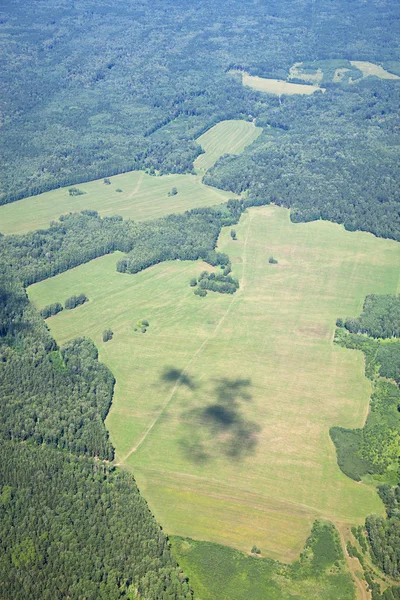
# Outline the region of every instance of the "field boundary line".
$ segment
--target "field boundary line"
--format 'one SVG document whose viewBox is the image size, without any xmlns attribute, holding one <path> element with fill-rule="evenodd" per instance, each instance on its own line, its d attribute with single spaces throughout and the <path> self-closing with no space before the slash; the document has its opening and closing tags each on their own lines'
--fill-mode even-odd
<svg viewBox="0 0 400 600">
<path fill-rule="evenodd" d="M 188 370 L 203 349 L 216 335 L 220 327 L 229 313 L 238 296 L 235 294 L 211 335 L 202 342 L 182 371 L 165 402 L 163 404 L 158 414 L 142 435 L 139 440 L 122 459 L 117 462 L 115 466 L 122 466 L 134 452 L 136 452 L 145 440 L 164 413 L 173 398 Z M 246 255 L 247 245 L 253 216 L 250 216 L 245 240 L 243 250 L 242 277 L 242 284 L 237 292 L 243 292 L 245 288 L 245 277 Z"/>
</svg>

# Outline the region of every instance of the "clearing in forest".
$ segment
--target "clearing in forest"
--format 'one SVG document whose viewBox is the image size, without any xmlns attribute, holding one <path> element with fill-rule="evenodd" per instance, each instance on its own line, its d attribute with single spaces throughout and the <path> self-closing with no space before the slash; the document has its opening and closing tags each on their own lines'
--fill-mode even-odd
<svg viewBox="0 0 400 600">
<path fill-rule="evenodd" d="M 359 314 L 366 294 L 399 293 L 400 244 L 361 232 L 348 233 L 342 226 L 322 221 L 293 225 L 286 209 L 272 206 L 248 209 L 236 227 L 237 241 L 231 239 L 229 227 L 222 231 L 218 248 L 231 256 L 234 276 L 240 279 L 240 289 L 233 295 L 209 293 L 204 299 L 194 295 L 188 281 L 209 266 L 199 262 L 174 261 L 152 267 L 136 275 L 119 274 L 114 268 L 119 256 L 108 255 L 28 288 L 29 297 L 38 308 L 83 292 L 90 301 L 73 311 L 64 311 L 46 321 L 59 344 L 81 335 L 89 336 L 99 347 L 99 357 L 116 376 L 115 397 L 106 423 L 117 452 L 116 461 L 132 471 L 147 502 L 167 533 L 222 543 L 248 551 L 256 544 L 264 555 L 291 561 L 301 550 L 315 518 L 325 518 L 339 525 L 361 523 L 371 512 L 384 513 L 375 489 L 347 478 L 339 469 L 329 433 L 330 426 L 362 427 L 367 413 L 372 384 L 364 376 L 363 355 L 332 344 L 337 316 Z M 145 334 L 134 330 L 139 319 L 147 319 L 150 324 Z M 115 333 L 112 341 L 102 343 L 102 331 L 109 328 Z M 269 264 L 271 254 L 279 263 Z"/>
<path fill-rule="evenodd" d="M 219 123 L 207 131 L 201 136 L 197 140 L 203 149 L 205 153 L 199 156 L 194 163 L 195 168 L 200 172 L 204 172 L 212 167 L 218 159 L 225 154 L 239 154 L 259 136 L 263 129 L 255 126 L 253 122 L 238 120 L 227 120 Z"/>
<path fill-rule="evenodd" d="M 244 86 L 248 86 L 258 91 L 264 92 L 280 96 L 284 94 L 291 95 L 296 94 L 305 95 L 309 95 L 319 90 L 320 91 L 325 92 L 325 88 L 320 87 L 316 85 L 306 84 L 292 83 L 288 81 L 281 80 L 270 78 L 264 78 L 256 76 L 252 76 L 241 70 L 242 78 L 242 82 Z"/>
<path fill-rule="evenodd" d="M 133 171 L 108 178 L 111 184 L 104 183 L 103 179 L 75 185 L 46 192 L 34 197 L 29 197 L 0 207 L 0 232 L 4 234 L 23 233 L 41 228 L 48 227 L 51 221 L 66 213 L 80 211 L 84 209 L 95 210 L 102 216 L 118 215 L 135 220 L 145 220 L 157 218 L 173 213 L 183 212 L 188 209 L 215 205 L 237 196 L 230 192 L 226 192 L 203 184 L 200 177 L 188 174 L 180 175 L 151 176 L 142 171 Z M 70 196 L 68 190 L 72 186 L 85 193 L 81 195 Z M 177 191 L 177 195 L 168 195 L 174 187 Z"/>
<path fill-rule="evenodd" d="M 400 79 L 400 77 L 394 74 L 387 71 L 382 67 L 373 63 L 365 61 L 350 61 L 351 65 L 359 69 L 362 73 L 364 78 L 372 75 L 378 77 L 382 79 Z"/>
</svg>

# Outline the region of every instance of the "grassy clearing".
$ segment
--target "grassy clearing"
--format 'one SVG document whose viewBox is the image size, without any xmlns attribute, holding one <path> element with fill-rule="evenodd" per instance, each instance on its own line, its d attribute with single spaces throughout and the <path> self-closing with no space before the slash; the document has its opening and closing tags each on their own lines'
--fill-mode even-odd
<svg viewBox="0 0 400 600">
<path fill-rule="evenodd" d="M 374 488 L 350 480 L 339 470 L 329 432 L 330 426 L 362 427 L 367 413 L 371 387 L 364 375 L 363 356 L 332 344 L 337 316 L 358 314 L 367 293 L 398 293 L 400 246 L 393 241 L 377 239 L 370 234 L 346 232 L 341 226 L 322 221 L 292 225 L 287 210 L 271 206 L 248 210 L 236 227 L 238 241 L 231 240 L 228 227 L 220 236 L 219 248 L 231 255 L 234 275 L 240 279 L 241 289 L 233 296 L 208 293 L 206 298 L 195 297 L 188 281 L 204 269 L 204 264 L 178 261 L 157 265 L 132 277 L 115 272 L 116 254 L 102 258 L 35 285 L 27 291 L 37 308 L 85 292 L 90 302 L 72 311 L 64 311 L 46 321 L 59 344 L 82 334 L 91 337 L 99 347 L 100 359 L 110 367 L 117 380 L 114 402 L 107 422 L 119 461 L 134 472 L 140 488 L 166 532 L 225 544 L 248 551 L 255 543 L 265 555 L 290 561 L 300 552 L 314 519 L 322 517 L 337 523 L 359 524 L 370 512 L 384 512 Z M 151 322 L 146 335 L 134 331 L 137 320 L 146 317 Z M 103 345 L 101 332 L 108 327 L 115 333 L 112 340 Z M 271 254 L 279 261 L 275 266 L 267 263 Z"/>
<path fill-rule="evenodd" d="M 328 538 L 330 531 L 327 524 L 319 523 L 314 529 L 314 534 L 309 541 L 304 553 L 303 563 L 298 562 L 291 567 L 287 567 L 281 563 L 243 553 L 221 545 L 198 541 L 186 538 L 171 537 L 172 550 L 178 562 L 188 576 L 194 591 L 195 600 L 264 600 L 286 600 L 303 598 L 307 600 L 353 600 L 354 594 L 352 581 L 345 568 L 342 551 L 336 552 L 333 540 Z M 334 563 L 336 559 L 340 560 L 338 568 Z"/>
<path fill-rule="evenodd" d="M 279 96 L 285 94 L 289 95 L 298 94 L 309 95 L 319 90 L 325 93 L 325 89 L 315 85 L 292 83 L 288 81 L 279 80 L 277 79 L 263 78 L 256 76 L 252 76 L 242 71 L 242 81 L 243 85 L 248 86 L 258 91 L 265 92 Z"/>
<path fill-rule="evenodd" d="M 382 67 L 373 63 L 365 61 L 350 61 L 352 65 L 358 69 L 362 72 L 364 78 L 372 75 L 378 77 L 382 79 L 400 79 L 400 77 L 394 74 L 387 71 Z"/>
<path fill-rule="evenodd" d="M 218 159 L 225 154 L 239 154 L 260 135 L 262 128 L 256 126 L 251 122 L 239 120 L 228 120 L 219 123 L 200 136 L 197 141 L 202 147 L 205 152 L 197 158 L 194 164 L 195 168 L 200 172 L 204 172 L 213 166 Z"/>
<path fill-rule="evenodd" d="M 294 78 L 300 79 L 308 83 L 319 85 L 323 79 L 323 72 L 319 66 L 317 69 L 310 69 L 305 68 L 302 62 L 297 62 L 290 68 L 289 73 L 289 79 Z"/>
<path fill-rule="evenodd" d="M 225 192 L 203 184 L 199 176 L 185 175 L 150 176 L 140 170 L 110 177 L 111 185 L 104 184 L 102 179 L 74 186 L 86 193 L 78 196 L 70 196 L 67 188 L 61 188 L 5 205 L 0 207 L 0 232 L 4 234 L 23 233 L 40 228 L 48 227 L 49 223 L 65 213 L 79 211 L 84 209 L 97 210 L 101 216 L 117 214 L 136 220 L 148 220 L 198 207 L 218 204 L 236 196 L 230 192 Z M 171 197 L 167 196 L 174 186 L 178 189 L 178 194 Z M 120 188 L 123 192 L 116 192 Z"/>
</svg>

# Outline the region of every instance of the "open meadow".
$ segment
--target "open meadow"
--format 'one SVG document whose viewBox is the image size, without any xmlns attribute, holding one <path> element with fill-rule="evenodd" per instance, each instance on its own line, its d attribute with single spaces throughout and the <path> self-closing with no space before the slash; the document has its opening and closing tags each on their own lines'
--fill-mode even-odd
<svg viewBox="0 0 400 600">
<path fill-rule="evenodd" d="M 248 86 L 255 90 L 280 96 L 284 94 L 291 95 L 296 94 L 309 95 L 319 90 L 325 93 L 325 88 L 320 87 L 311 83 L 305 84 L 294 83 L 287 81 L 271 78 L 266 78 L 250 75 L 243 71 L 242 73 L 242 82 L 244 86 Z"/>
<path fill-rule="evenodd" d="M 111 184 L 105 184 L 102 179 L 73 186 L 86 193 L 76 196 L 70 196 L 67 187 L 54 190 L 8 204 L 0 206 L 0 232 L 4 234 L 24 233 L 49 226 L 50 222 L 57 219 L 63 213 L 80 211 L 86 209 L 98 211 L 101 216 L 122 215 L 125 219 L 142 220 L 154 219 L 173 213 L 183 212 L 188 209 L 218 204 L 236 196 L 232 193 L 217 189 L 203 184 L 200 176 L 190 175 L 175 175 L 151 176 L 142 171 L 133 171 L 110 177 Z M 174 187 L 178 190 L 176 195 L 168 195 Z"/>
<path fill-rule="evenodd" d="M 28 288 L 29 297 L 38 308 L 84 292 L 90 301 L 74 310 L 62 312 L 46 321 L 59 345 L 78 336 L 89 336 L 99 348 L 99 357 L 112 371 L 117 381 L 112 407 L 106 422 L 117 453 L 116 462 L 132 471 L 150 507 L 167 533 L 222 543 L 248 551 L 255 543 L 265 555 L 287 561 L 294 559 L 301 550 L 315 518 L 325 518 L 339 525 L 361 523 L 367 514 L 384 511 L 374 488 L 347 478 L 337 466 L 335 450 L 329 436 L 330 426 L 361 427 L 367 415 L 371 385 L 364 375 L 363 355 L 332 344 L 336 317 L 359 314 L 366 294 L 399 292 L 400 245 L 362 232 L 349 233 L 338 225 L 322 221 L 293 225 L 286 209 L 270 206 L 248 209 L 236 227 L 237 241 L 232 240 L 227 227 L 221 234 L 218 248 L 231 256 L 234 276 L 239 277 L 240 289 L 233 296 L 210 293 L 204 299 L 194 295 L 188 281 L 209 266 L 199 262 L 170 262 L 157 265 L 135 275 L 118 274 L 114 268 L 119 256 L 108 255 Z M 139 319 L 147 319 L 150 324 L 145 335 L 135 328 Z M 112 340 L 103 344 L 101 332 L 109 327 L 115 333 Z M 279 264 L 268 263 L 272 254 Z"/>
<path fill-rule="evenodd" d="M 232 193 L 202 184 L 201 176 L 224 154 L 239 154 L 258 137 L 262 130 L 251 122 L 239 120 L 227 120 L 219 123 L 200 136 L 197 140 L 205 152 L 196 159 L 195 164 L 198 174 L 176 174 L 160 176 L 150 175 L 142 171 L 132 171 L 110 177 L 108 184 L 102 179 L 57 189 L 1 206 L 0 207 L 0 232 L 6 235 L 21 233 L 47 227 L 62 214 L 88 209 L 98 211 L 101 216 L 120 215 L 125 219 L 146 220 L 158 218 L 173 213 L 183 212 L 189 209 L 216 205 L 238 196 Z M 84 194 L 71 196 L 68 191 L 72 187 L 78 188 Z M 177 194 L 169 194 L 176 187 Z"/>
<path fill-rule="evenodd" d="M 200 172 L 204 172 L 213 166 L 218 159 L 225 154 L 239 154 L 259 136 L 262 131 L 262 127 L 256 127 L 253 122 L 237 120 L 219 122 L 196 140 L 204 150 L 204 154 L 199 155 L 194 163 L 195 168 Z"/>
</svg>

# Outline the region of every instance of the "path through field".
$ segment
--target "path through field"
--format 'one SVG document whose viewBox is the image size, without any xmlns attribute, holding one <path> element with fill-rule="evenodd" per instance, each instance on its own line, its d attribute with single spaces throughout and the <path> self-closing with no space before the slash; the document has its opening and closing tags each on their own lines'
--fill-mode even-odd
<svg viewBox="0 0 400 600">
<path fill-rule="evenodd" d="M 64 311 L 46 322 L 59 343 L 86 334 L 99 346 L 99 356 L 116 377 L 115 397 L 106 423 L 117 452 L 116 462 L 131 470 L 150 507 L 167 533 L 224 543 L 248 551 L 255 543 L 265 555 L 291 561 L 301 550 L 315 518 L 324 517 L 338 524 L 360 524 L 368 513 L 383 513 L 383 507 L 374 489 L 354 482 L 340 472 L 329 433 L 330 426 L 362 427 L 372 389 L 365 375 L 362 355 L 332 345 L 336 318 L 358 314 L 368 293 L 393 293 L 399 290 L 399 244 L 361 232 L 351 233 L 336 224 L 321 222 L 292 225 L 287 210 L 271 206 L 247 210 L 236 227 L 237 241 L 232 241 L 227 227 L 220 236 L 219 248 L 230 255 L 234 274 L 240 281 L 240 290 L 233 296 L 210 293 L 203 299 L 194 295 L 188 281 L 207 267 L 204 263 L 176 261 L 158 265 L 132 276 L 115 272 L 118 256 L 107 256 L 30 287 L 28 296 L 40 307 L 84 291 L 90 301 L 74 311 Z M 143 317 L 151 322 L 146 335 L 135 330 L 136 322 Z M 102 344 L 102 331 L 110 327 L 114 333 L 112 341 Z M 275 266 L 268 263 L 271 254 L 279 261 Z"/>
</svg>

